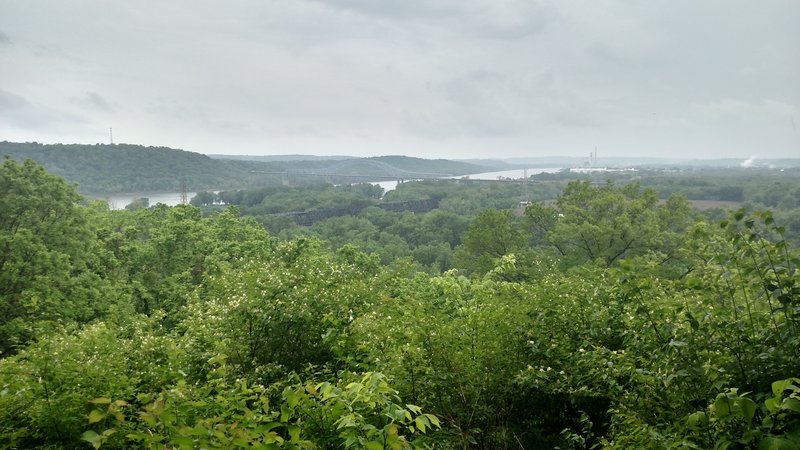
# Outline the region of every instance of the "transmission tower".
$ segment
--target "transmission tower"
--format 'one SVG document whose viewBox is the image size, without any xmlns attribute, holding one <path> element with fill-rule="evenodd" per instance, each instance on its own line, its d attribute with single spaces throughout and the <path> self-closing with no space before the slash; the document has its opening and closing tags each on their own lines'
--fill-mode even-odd
<svg viewBox="0 0 800 450">
<path fill-rule="evenodd" d="M 187 198 L 187 194 L 186 183 L 185 178 L 181 178 L 180 189 L 181 187 L 180 196 L 180 203 L 184 205 L 188 203 Z"/>
<path fill-rule="evenodd" d="M 523 181 L 524 187 L 525 200 L 526 204 L 529 204 L 530 202 L 529 190 L 528 185 L 528 174 L 527 169 L 528 168 L 524 169 L 524 177 Z"/>
</svg>

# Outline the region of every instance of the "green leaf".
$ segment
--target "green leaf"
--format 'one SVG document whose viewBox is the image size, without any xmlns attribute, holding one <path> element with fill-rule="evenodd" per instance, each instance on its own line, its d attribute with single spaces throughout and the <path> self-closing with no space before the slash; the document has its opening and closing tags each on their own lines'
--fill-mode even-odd
<svg viewBox="0 0 800 450">
<path fill-rule="evenodd" d="M 345 388 L 346 390 L 351 391 L 360 391 L 363 389 L 363 385 L 360 383 L 354 382 L 350 382 Z"/>
<path fill-rule="evenodd" d="M 411 404 L 407 404 L 406 407 L 408 409 L 416 414 L 420 414 L 421 412 L 421 408 L 418 406 Z"/>
<path fill-rule="evenodd" d="M 192 438 L 187 437 L 183 436 L 177 436 L 172 439 L 172 443 L 178 445 L 182 449 L 191 449 L 196 447 L 196 445 Z"/>
<path fill-rule="evenodd" d="M 290 438 L 290 442 L 291 442 L 295 443 L 300 441 L 300 436 L 301 428 L 296 425 L 292 425 L 288 427 L 288 431 Z"/>
<path fill-rule="evenodd" d="M 286 405 L 281 405 L 281 410 L 280 421 L 286 423 L 291 417 L 292 416 L 290 408 Z"/>
<path fill-rule="evenodd" d="M 688 426 L 693 429 L 698 429 L 706 427 L 708 423 L 708 419 L 707 415 L 703 412 L 696 412 L 688 416 L 687 422 Z"/>
<path fill-rule="evenodd" d="M 752 422 L 756 409 L 757 408 L 755 402 L 748 398 L 743 398 L 739 400 L 742 413 L 746 420 L 747 420 L 748 424 Z"/>
<path fill-rule="evenodd" d="M 760 442 L 758 446 L 758 450 L 792 450 L 796 448 L 790 441 L 776 437 L 772 436 L 767 436 Z"/>
<path fill-rule="evenodd" d="M 384 448 L 383 443 L 378 442 L 374 441 L 369 441 L 364 444 L 365 449 L 368 450 L 384 450 Z"/>
<path fill-rule="evenodd" d="M 793 386 L 792 383 L 795 380 L 792 378 L 788 379 L 776 381 L 772 383 L 772 388 L 773 396 L 777 397 L 781 397 L 786 389 L 788 389 Z"/>
<path fill-rule="evenodd" d="M 106 415 L 107 414 L 103 412 L 95 409 L 90 412 L 88 416 L 89 422 L 89 424 L 95 423 L 100 421 L 104 419 Z"/>
<path fill-rule="evenodd" d="M 770 398 L 764 401 L 765 405 L 769 411 L 773 413 L 777 411 L 779 407 L 780 403 L 780 399 L 778 398 Z"/>
<path fill-rule="evenodd" d="M 441 428 L 441 425 L 439 419 L 435 415 L 431 414 L 424 414 L 424 416 L 428 419 L 430 424 L 431 424 L 437 428 Z"/>
<path fill-rule="evenodd" d="M 346 415 L 339 419 L 337 427 L 337 429 L 340 429 L 350 427 L 356 427 L 357 425 L 356 421 L 353 419 L 353 415 Z"/>
<path fill-rule="evenodd" d="M 81 435 L 81 439 L 90 443 L 95 449 L 99 449 L 102 444 L 103 438 L 102 436 L 91 430 L 87 430 Z"/>
<path fill-rule="evenodd" d="M 110 404 L 111 402 L 112 401 L 108 398 L 104 397 L 101 397 L 90 400 L 89 402 L 95 404 Z"/>
<path fill-rule="evenodd" d="M 799 400 L 795 398 L 787 398 L 783 401 L 782 405 L 783 409 L 786 409 L 791 410 L 796 412 L 800 412 L 800 400 Z"/>
<path fill-rule="evenodd" d="M 715 413 L 718 418 L 722 418 L 727 417 L 730 413 L 730 406 L 728 398 L 721 393 L 717 398 L 713 406 Z"/>
<path fill-rule="evenodd" d="M 427 421 L 423 416 L 420 416 L 416 418 L 415 417 L 414 422 L 415 426 L 423 433 L 427 432 L 426 431 Z"/>
<path fill-rule="evenodd" d="M 196 425 L 190 430 L 188 434 L 196 436 L 206 436 L 209 434 L 209 430 L 204 427 L 200 425 Z"/>
<path fill-rule="evenodd" d="M 298 403 L 300 399 L 300 394 L 299 394 L 295 391 L 292 389 L 286 389 L 284 392 L 284 397 L 286 398 L 288 405 L 290 408 L 294 408 Z"/>
<path fill-rule="evenodd" d="M 154 427 L 156 426 L 157 422 L 156 418 L 157 417 L 152 414 L 148 413 L 140 413 L 140 418 L 146 422 L 149 426 Z"/>
</svg>

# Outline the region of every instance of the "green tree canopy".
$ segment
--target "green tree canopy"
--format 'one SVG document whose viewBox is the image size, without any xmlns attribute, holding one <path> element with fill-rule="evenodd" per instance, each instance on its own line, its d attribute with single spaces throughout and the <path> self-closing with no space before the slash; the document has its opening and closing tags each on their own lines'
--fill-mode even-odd
<svg viewBox="0 0 800 450">
<path fill-rule="evenodd" d="M 688 203 L 680 197 L 674 197 L 662 205 L 658 204 L 658 198 L 654 189 L 642 189 L 637 182 L 620 187 L 611 182 L 597 188 L 586 181 L 576 182 L 569 184 L 554 206 L 546 207 L 538 206 L 527 209 L 528 228 L 532 231 L 532 237 L 541 239 L 545 247 L 555 251 L 567 265 L 578 265 L 588 261 L 598 262 L 608 267 L 625 258 L 659 251 L 667 260 L 672 257 L 679 243 L 676 234 L 684 232 L 688 226 L 690 209 Z"/>
<path fill-rule="evenodd" d="M 85 322 L 98 316 L 120 297 L 119 290 L 108 277 L 102 249 L 97 238 L 98 226 L 94 211 L 77 203 L 82 199 L 73 188 L 29 159 L 21 164 L 7 158 L 0 168 L 0 240 L 0 348 L 0 355 L 7 355 L 33 338 L 37 328 L 46 324 L 68 324 L 74 322 Z"/>
<path fill-rule="evenodd" d="M 490 270 L 500 258 L 511 253 L 517 252 L 525 248 L 527 244 L 519 227 L 516 223 L 512 211 L 506 210 L 487 209 L 477 216 L 463 236 L 463 247 L 458 255 L 463 267 L 473 272 L 484 273 Z"/>
</svg>

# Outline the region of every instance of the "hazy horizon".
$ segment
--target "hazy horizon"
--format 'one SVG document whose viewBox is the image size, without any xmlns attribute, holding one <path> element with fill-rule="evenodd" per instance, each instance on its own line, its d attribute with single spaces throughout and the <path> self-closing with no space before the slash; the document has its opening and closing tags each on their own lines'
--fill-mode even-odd
<svg viewBox="0 0 800 450">
<path fill-rule="evenodd" d="M 617 0 L 593 2 L 516 0 L 502 1 L 411 0 L 406 2 L 347 0 L 238 0 L 226 3 L 177 1 L 148 4 L 99 0 L 19 2 L 0 0 L 0 141 L 51 143 L 108 143 L 112 127 L 115 142 L 172 147 L 205 154 L 353 156 L 401 155 L 452 159 L 497 159 L 571 156 L 584 157 L 597 148 L 602 157 L 649 157 L 675 159 L 747 159 L 800 158 L 800 59 L 798 54 L 800 3 L 792 0 L 747 1 L 735 0 L 628 2 Z"/>
</svg>

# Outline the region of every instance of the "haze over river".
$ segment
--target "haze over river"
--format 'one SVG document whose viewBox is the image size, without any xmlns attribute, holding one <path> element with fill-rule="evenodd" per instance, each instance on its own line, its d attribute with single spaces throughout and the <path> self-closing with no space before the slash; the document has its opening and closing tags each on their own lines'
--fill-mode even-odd
<svg viewBox="0 0 800 450">
<path fill-rule="evenodd" d="M 107 201 L 111 209 L 124 209 L 124 207 L 133 201 L 140 198 L 148 198 L 150 206 L 160 203 L 170 206 L 174 206 L 181 203 L 181 192 L 167 192 L 165 193 L 137 193 L 115 194 L 101 198 L 99 199 Z M 526 170 L 528 176 L 534 175 L 540 173 L 549 173 L 558 172 L 561 168 L 528 168 L 530 169 L 517 169 L 493 172 L 480 173 L 451 177 L 455 179 L 465 178 L 491 180 L 501 178 L 520 179 L 524 178 Z M 371 183 L 383 187 L 385 192 L 395 189 L 398 183 L 397 181 L 383 181 Z M 186 192 L 187 198 L 190 201 L 196 194 L 196 192 Z"/>
</svg>

